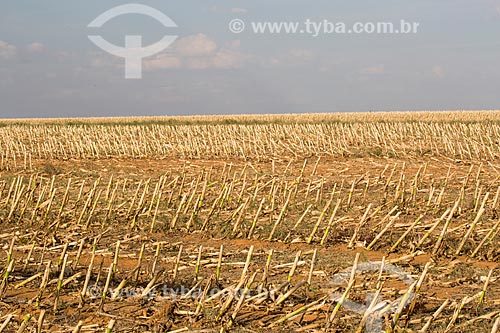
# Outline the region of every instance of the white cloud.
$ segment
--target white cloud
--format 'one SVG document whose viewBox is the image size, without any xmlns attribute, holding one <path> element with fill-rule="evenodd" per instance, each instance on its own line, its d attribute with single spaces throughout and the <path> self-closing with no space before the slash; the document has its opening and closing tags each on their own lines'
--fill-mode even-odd
<svg viewBox="0 0 500 333">
<path fill-rule="evenodd" d="M 497 18 L 500 14 L 500 0 L 481 0 L 481 2 L 484 6 L 484 8 L 488 13 L 487 19 Z"/>
<path fill-rule="evenodd" d="M 41 43 L 37 42 L 35 42 L 28 45 L 28 50 L 32 52 L 41 52 L 45 50 L 45 45 Z"/>
<path fill-rule="evenodd" d="M 248 13 L 248 9 L 239 7 L 234 7 L 230 8 L 213 5 L 209 8 L 210 12 L 217 13 L 226 14 L 230 13 L 231 14 L 244 14 Z"/>
<path fill-rule="evenodd" d="M 215 41 L 203 34 L 197 34 L 178 39 L 168 50 L 157 55 L 144 60 L 144 68 L 148 70 L 175 69 L 185 68 L 193 70 L 220 69 L 232 69 L 240 67 L 252 57 L 239 52 L 240 40 L 235 40 L 222 47 L 218 47 Z"/>
<path fill-rule="evenodd" d="M 16 56 L 17 52 L 17 48 L 15 46 L 11 45 L 4 41 L 1 41 L 0 39 L 0 59 L 10 59 Z"/>
<path fill-rule="evenodd" d="M 224 49 L 216 53 L 212 60 L 212 63 L 215 68 L 225 69 L 238 68 L 242 66 L 243 64 L 249 57 L 230 49 Z"/>
<path fill-rule="evenodd" d="M 279 66 L 298 66 L 303 65 L 309 63 L 315 59 L 317 55 L 313 51 L 305 49 L 291 49 L 287 53 L 271 58 L 271 64 Z"/>
<path fill-rule="evenodd" d="M 224 70 L 241 68 L 250 63 L 255 63 L 265 67 L 274 66 L 294 67 L 307 65 L 313 62 L 317 59 L 317 54 L 311 50 L 305 49 L 292 49 L 284 54 L 271 58 L 265 58 L 250 54 L 245 53 L 240 50 L 241 42 L 237 39 L 220 46 L 214 40 L 202 33 L 198 33 L 180 38 L 164 51 L 156 55 L 143 59 L 143 69 L 148 71 L 184 69 L 193 70 L 200 70 L 217 69 Z M 111 66 L 117 68 L 124 68 L 123 59 L 101 53 L 89 55 L 91 67 L 104 67 Z"/>
<path fill-rule="evenodd" d="M 109 59 L 99 56 L 92 56 L 90 60 L 90 65 L 93 67 L 106 67 L 109 63 Z"/>
<path fill-rule="evenodd" d="M 184 59 L 183 66 L 186 68 L 194 70 L 203 70 L 208 69 L 211 67 L 212 63 L 212 58 L 210 57 L 196 57 L 192 58 Z"/>
<path fill-rule="evenodd" d="M 248 13 L 248 10 L 244 8 L 240 8 L 236 7 L 231 9 L 231 13 L 236 14 L 244 14 Z"/>
<path fill-rule="evenodd" d="M 212 67 L 222 69 L 233 69 L 242 67 L 246 63 L 251 61 L 255 58 L 251 55 L 243 53 L 239 50 L 241 44 L 241 40 L 233 40 L 225 45 L 221 48 L 211 57 L 211 61 Z"/>
<path fill-rule="evenodd" d="M 431 71 L 433 77 L 439 79 L 440 79 L 444 78 L 446 74 L 444 68 L 438 65 L 437 65 L 433 67 Z"/>
<path fill-rule="evenodd" d="M 96 51 L 92 51 L 87 54 L 88 61 L 87 65 L 93 68 L 102 69 L 113 68 L 123 70 L 125 69 L 125 63 L 123 58 L 117 57 L 109 54 L 105 52 Z M 61 57 L 61 61 L 69 60 L 73 59 L 71 55 Z M 77 71 L 76 74 L 82 74 L 82 72 Z"/>
<path fill-rule="evenodd" d="M 382 64 L 379 65 L 371 66 L 364 68 L 360 70 L 360 74 L 367 75 L 377 75 L 384 74 L 385 72 L 385 66 Z"/>
<path fill-rule="evenodd" d="M 165 53 L 153 58 L 149 58 L 144 61 L 144 66 L 146 70 L 163 69 L 177 69 L 182 67 L 182 63 L 179 58 L 170 54 L 165 54 Z"/>
<path fill-rule="evenodd" d="M 179 39 L 172 45 L 173 52 L 181 56 L 195 57 L 198 56 L 207 56 L 213 54 L 217 48 L 217 44 L 207 36 L 205 34 L 199 33 L 199 34 L 187 36 Z"/>
<path fill-rule="evenodd" d="M 309 61 L 315 58 L 315 54 L 313 51 L 305 49 L 292 49 L 289 54 L 297 59 L 300 59 L 305 61 Z"/>
</svg>

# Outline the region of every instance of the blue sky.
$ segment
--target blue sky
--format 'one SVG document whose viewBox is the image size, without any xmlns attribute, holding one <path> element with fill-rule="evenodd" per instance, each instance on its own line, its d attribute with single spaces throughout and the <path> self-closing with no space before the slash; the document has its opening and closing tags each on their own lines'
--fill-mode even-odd
<svg viewBox="0 0 500 333">
<path fill-rule="evenodd" d="M 54 117 L 266 113 L 324 112 L 391 110 L 500 109 L 500 0 L 415 0 L 301 1 L 297 0 L 167 1 L 135 1 L 158 9 L 176 22 L 178 28 L 166 28 L 154 19 L 141 15 L 126 15 L 115 18 L 99 29 L 86 27 L 94 18 L 112 7 L 130 3 L 126 1 L 68 0 L 13 0 L 0 3 L 0 117 Z M 308 19 L 315 21 L 343 22 L 348 26 L 356 22 L 392 22 L 398 25 L 401 19 L 420 23 L 418 33 L 406 35 L 348 34 L 325 34 L 315 37 L 305 34 L 256 34 L 251 31 L 251 22 L 303 22 Z M 98 34 L 115 45 L 124 45 L 124 35 L 143 35 L 144 46 L 154 43 L 166 35 L 178 35 L 177 41 L 163 52 L 143 60 L 143 79 L 127 81 L 124 77 L 124 60 L 106 53 L 86 38 L 90 34 Z M 231 33 L 227 24 L 237 17 L 248 25 L 242 34 Z"/>
</svg>

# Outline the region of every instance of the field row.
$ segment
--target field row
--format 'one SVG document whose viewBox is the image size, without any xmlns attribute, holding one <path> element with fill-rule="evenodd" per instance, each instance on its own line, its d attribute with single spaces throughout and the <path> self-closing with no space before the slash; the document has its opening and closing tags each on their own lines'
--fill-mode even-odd
<svg viewBox="0 0 500 333">
<path fill-rule="evenodd" d="M 303 158 L 313 156 L 336 157 L 374 157 L 401 158 L 444 157 L 451 160 L 470 161 L 497 161 L 500 157 L 500 124 L 495 122 L 463 123 L 431 123 L 421 121 L 417 122 L 371 122 L 299 124 L 217 125 L 131 125 L 121 124 L 99 125 L 19 125 L 0 128 L 0 170 L 30 168 L 34 160 L 42 159 L 51 160 L 124 158 L 141 159 L 162 159 L 169 158 L 269 161 L 275 159 Z"/>
<path fill-rule="evenodd" d="M 118 226 L 131 232 L 140 230 L 149 233 L 183 231 L 190 232 L 201 231 L 211 236 L 326 245 L 343 243 L 352 248 L 360 244 L 371 249 L 386 247 L 392 252 L 414 244 L 416 250 L 484 258 L 497 258 L 496 244 L 500 230 L 497 219 L 500 190 L 498 179 L 492 179 L 487 176 L 494 169 L 480 165 L 463 166 L 449 165 L 447 173 L 437 176 L 432 173 L 441 165 L 426 163 L 407 167 L 405 163 L 380 165 L 376 169 L 357 173 L 332 169 L 329 176 L 323 172 L 318 176 L 318 163 L 290 164 L 270 172 L 258 171 L 251 163 L 236 167 L 230 164 L 208 169 L 185 165 L 176 170 L 150 178 L 129 178 L 125 175 L 113 175 L 78 178 L 78 169 L 73 174 L 46 176 L 39 174 L 21 175 L 0 181 L 0 217 L 5 225 L 15 224 L 28 225 L 33 229 L 56 235 L 62 229 L 77 230 L 82 236 L 94 230 Z"/>
<path fill-rule="evenodd" d="M 463 111 L 443 111 L 381 112 L 352 112 L 330 113 L 286 114 L 210 115 L 178 116 L 122 117 L 56 118 L 10 119 L 0 120 L 0 126 L 25 125 L 128 125 L 148 124 L 169 125 L 211 125 L 230 124 L 241 125 L 264 124 L 308 124 L 331 123 L 378 122 L 407 122 L 462 123 L 500 122 L 500 110 L 479 110 Z"/>
</svg>

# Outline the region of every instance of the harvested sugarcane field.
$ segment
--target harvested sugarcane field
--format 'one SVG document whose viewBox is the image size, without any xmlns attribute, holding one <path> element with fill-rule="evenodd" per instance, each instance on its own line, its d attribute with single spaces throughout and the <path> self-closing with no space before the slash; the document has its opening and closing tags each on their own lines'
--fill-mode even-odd
<svg viewBox="0 0 500 333">
<path fill-rule="evenodd" d="M 1 249 L 0 332 L 434 332 L 499 332 L 500 320 L 500 112 L 470 111 L 466 112 L 366 113 L 342 113 L 334 114 L 10 120 L 0 121 L 0 243 Z"/>
</svg>

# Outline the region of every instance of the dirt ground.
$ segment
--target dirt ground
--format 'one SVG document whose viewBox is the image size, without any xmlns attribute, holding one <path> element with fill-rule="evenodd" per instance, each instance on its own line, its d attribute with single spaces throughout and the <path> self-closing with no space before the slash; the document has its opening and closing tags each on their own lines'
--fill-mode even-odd
<svg viewBox="0 0 500 333">
<path fill-rule="evenodd" d="M 96 160 L 34 161 L 32 170 L 17 169 L 0 171 L 0 245 L 4 251 L 0 295 L 0 332 L 82 332 L 111 330 L 115 332 L 221 331 L 256 332 L 370 331 L 378 322 L 385 331 L 472 332 L 489 332 L 500 312 L 500 259 L 498 217 L 500 166 L 491 163 L 475 164 L 446 159 L 415 160 L 372 158 L 319 159 L 312 157 L 307 160 L 277 160 L 273 162 L 202 160 Z M 365 325 L 363 315 L 376 292 L 379 296 L 376 304 L 393 306 L 384 313 L 371 313 Z M 352 283 L 348 288 L 352 268 L 357 258 L 358 267 Z M 340 308 L 336 308 L 345 292 L 345 300 Z"/>
</svg>

